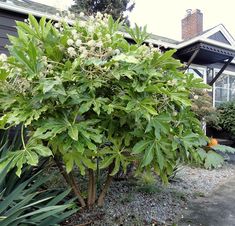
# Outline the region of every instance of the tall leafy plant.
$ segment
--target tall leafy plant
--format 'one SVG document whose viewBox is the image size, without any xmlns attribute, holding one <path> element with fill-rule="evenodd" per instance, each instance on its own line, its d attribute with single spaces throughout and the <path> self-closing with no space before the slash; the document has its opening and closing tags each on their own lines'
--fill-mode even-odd
<svg viewBox="0 0 235 226">
<path fill-rule="evenodd" d="M 26 166 L 23 167 L 20 179 L 15 173 L 15 169 L 9 170 L 11 163 L 10 161 L 6 166 L 1 168 L 0 173 L 0 226 L 7 226 L 30 225 L 56 225 L 64 220 L 78 210 L 73 202 L 75 199 L 68 199 L 69 189 L 62 191 L 55 188 L 45 189 L 45 183 L 46 185 L 55 174 L 45 177 L 45 172 L 40 168 L 44 165 L 42 161 L 37 168 Z M 18 135 L 17 129 L 13 135 L 11 131 L 1 131 L 0 146 L 0 162 L 4 161 L 5 157 L 9 152 L 21 147 L 22 145 L 21 141 L 17 139 Z"/>
<path fill-rule="evenodd" d="M 147 37 L 145 30 L 127 28 L 126 32 L 138 43 L 129 43 L 120 31 L 122 23 L 113 20 L 111 16 L 103 15 L 97 12 L 97 16 L 90 16 L 87 21 L 78 20 L 70 24 L 65 21 L 54 23 L 43 18 L 38 22 L 33 16 L 29 16 L 28 23 L 17 22 L 18 37 L 9 37 L 11 41 L 9 58 L 2 55 L 0 81 L 0 107 L 4 113 L 0 120 L 1 127 L 6 128 L 17 125 L 21 125 L 23 148 L 9 154 L 1 166 L 10 162 L 11 167 L 17 166 L 17 175 L 20 175 L 22 166 L 28 164 L 33 166 L 37 165 L 40 156 L 54 158 L 62 174 L 77 196 L 82 206 L 92 206 L 97 200 L 99 205 L 103 204 L 105 195 L 113 177 L 121 167 L 125 170 L 130 163 L 135 162 L 139 171 L 154 169 L 166 183 L 177 162 L 201 161 L 200 157 L 197 151 L 198 147 L 206 144 L 207 139 L 202 130 L 201 125 L 191 110 L 190 92 L 194 88 L 206 88 L 202 81 L 188 74 L 183 74 L 178 68 L 182 67 L 181 63 L 172 57 L 176 50 L 172 50 L 162 53 L 152 46 L 142 45 Z M 79 170 L 80 174 L 88 176 L 88 194 L 85 198 L 72 173 L 75 168 Z M 107 178 L 99 195 L 96 194 L 96 172 L 101 169 L 107 170 Z M 25 140 L 23 133 L 27 128 L 27 136 Z"/>
</svg>

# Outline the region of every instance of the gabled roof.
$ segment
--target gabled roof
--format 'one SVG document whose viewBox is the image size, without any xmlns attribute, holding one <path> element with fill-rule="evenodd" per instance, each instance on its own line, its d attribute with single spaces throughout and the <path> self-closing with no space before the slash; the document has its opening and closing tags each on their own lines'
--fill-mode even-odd
<svg viewBox="0 0 235 226">
<path fill-rule="evenodd" d="M 201 34 L 188 40 L 180 42 L 176 47 L 178 49 L 179 49 L 197 42 L 202 42 L 216 46 L 233 50 L 235 50 L 235 41 L 234 39 L 224 26 L 225 25 L 220 24 L 218 25 L 205 31 Z"/>
<path fill-rule="evenodd" d="M 224 25 L 220 24 L 210 29 L 206 30 L 200 34 L 190 39 L 186 40 L 180 42 L 175 40 L 160 36 L 156 35 L 150 35 L 150 38 L 146 41 L 153 43 L 153 44 L 165 47 L 166 49 L 168 48 L 181 49 L 199 42 L 215 46 L 220 48 L 224 48 L 230 50 L 235 51 L 235 40 L 225 27 Z"/>
<path fill-rule="evenodd" d="M 193 58 L 193 63 L 200 64 L 210 64 L 229 61 L 227 60 L 235 58 L 235 41 L 231 35 L 224 26 L 221 24 L 214 27 L 203 32 L 199 35 L 188 40 L 181 42 L 176 46 L 177 50 L 177 56 L 182 60 L 186 62 L 190 62 L 193 54 L 197 54 Z M 231 63 L 235 63 L 234 61 Z"/>
</svg>

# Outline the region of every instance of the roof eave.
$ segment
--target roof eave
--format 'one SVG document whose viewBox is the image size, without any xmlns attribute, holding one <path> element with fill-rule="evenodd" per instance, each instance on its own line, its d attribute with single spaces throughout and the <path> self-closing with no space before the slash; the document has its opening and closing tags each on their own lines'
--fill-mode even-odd
<svg viewBox="0 0 235 226">
<path fill-rule="evenodd" d="M 20 6 L 8 5 L 0 2 L 0 8 L 6 10 L 12 11 L 20 14 L 24 14 L 26 15 L 31 14 L 37 17 L 41 17 L 45 16 L 49 19 L 56 19 L 54 18 L 56 17 L 51 14 L 45 13 L 47 12 L 43 13 L 45 12 L 42 13 L 38 11 L 32 9 L 28 9 Z"/>
</svg>

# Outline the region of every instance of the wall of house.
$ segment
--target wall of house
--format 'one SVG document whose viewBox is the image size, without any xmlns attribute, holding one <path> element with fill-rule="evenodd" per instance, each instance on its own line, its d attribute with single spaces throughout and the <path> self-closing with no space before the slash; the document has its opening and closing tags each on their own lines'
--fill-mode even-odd
<svg viewBox="0 0 235 226">
<path fill-rule="evenodd" d="M 15 12 L 9 11 L 2 9 L 0 9 L 0 53 L 8 53 L 7 49 L 5 47 L 9 42 L 7 35 L 15 35 L 17 34 L 15 26 L 16 26 L 15 20 L 16 21 L 23 21 L 27 16 L 23 14 L 20 14 Z"/>
</svg>

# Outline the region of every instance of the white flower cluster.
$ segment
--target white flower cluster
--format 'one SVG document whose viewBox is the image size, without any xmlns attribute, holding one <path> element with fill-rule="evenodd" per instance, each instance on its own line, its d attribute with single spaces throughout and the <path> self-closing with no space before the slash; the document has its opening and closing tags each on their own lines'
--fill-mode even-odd
<svg viewBox="0 0 235 226">
<path fill-rule="evenodd" d="M 175 86 L 177 83 L 177 79 L 174 79 L 170 80 L 166 83 L 168 83 L 168 85 Z"/>
<path fill-rule="evenodd" d="M 112 55 L 116 55 L 120 54 L 120 49 L 113 49 L 112 47 L 108 47 L 112 42 L 112 36 L 108 33 L 104 33 L 104 32 L 108 26 L 108 22 L 109 16 L 108 14 L 102 14 L 98 11 L 95 16 L 89 16 L 87 20 L 84 19 L 84 14 L 82 11 L 79 15 L 81 19 L 79 21 L 75 22 L 74 26 L 63 27 L 63 22 L 58 22 L 54 24 L 54 27 L 60 30 L 60 35 L 63 36 L 63 31 L 70 32 L 69 37 L 66 42 L 65 50 L 69 58 L 75 58 L 79 56 L 80 58 L 95 57 L 108 57 Z"/>
<path fill-rule="evenodd" d="M 49 74 L 54 74 L 55 70 L 54 71 L 55 65 L 54 67 L 53 61 L 49 61 L 47 57 L 46 56 L 42 56 L 41 61 L 44 65 L 44 70 L 41 70 L 40 75 L 39 73 L 40 77 L 44 77 Z"/>
<path fill-rule="evenodd" d="M 7 71 L 9 71 L 9 65 L 7 61 L 8 58 L 7 55 L 2 53 L 1 55 L 0 53 L 0 65 L 1 69 L 3 69 Z"/>
<path fill-rule="evenodd" d="M 73 57 L 77 55 L 76 50 L 72 47 L 68 47 L 68 49 L 67 50 L 70 57 Z"/>
<path fill-rule="evenodd" d="M 2 53 L 1 55 L 0 53 L 0 61 L 2 62 L 6 62 L 7 60 L 7 55 Z"/>
<path fill-rule="evenodd" d="M 59 20 L 62 19 L 66 21 L 70 20 L 74 20 L 75 18 L 75 14 L 74 14 L 69 11 L 65 11 L 67 12 L 63 11 L 65 12 L 56 13 L 54 18 L 55 20 Z"/>
</svg>

